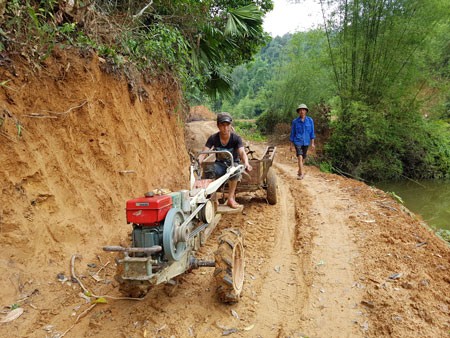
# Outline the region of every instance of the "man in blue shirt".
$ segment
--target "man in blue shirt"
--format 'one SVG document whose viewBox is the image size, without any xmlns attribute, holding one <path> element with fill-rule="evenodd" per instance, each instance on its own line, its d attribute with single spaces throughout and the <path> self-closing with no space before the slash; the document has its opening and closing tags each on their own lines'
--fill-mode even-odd
<svg viewBox="0 0 450 338">
<path fill-rule="evenodd" d="M 315 148 L 314 139 L 315 139 L 314 126 L 314 122 L 312 118 L 306 115 L 309 110 L 305 104 L 300 104 L 297 109 L 298 117 L 292 121 L 292 124 L 290 136 L 291 146 L 290 144 L 290 149 L 292 152 L 292 144 L 295 146 L 298 163 L 298 172 L 297 179 L 303 179 L 305 174 L 304 171 L 303 162 L 307 155 L 309 144 L 313 148 Z"/>
</svg>

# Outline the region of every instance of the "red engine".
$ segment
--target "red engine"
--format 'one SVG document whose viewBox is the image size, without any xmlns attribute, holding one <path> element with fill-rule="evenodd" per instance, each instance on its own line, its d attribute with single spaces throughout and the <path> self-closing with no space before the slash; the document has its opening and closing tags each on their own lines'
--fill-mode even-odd
<svg viewBox="0 0 450 338">
<path fill-rule="evenodd" d="M 126 212 L 127 222 L 147 226 L 153 226 L 158 225 L 158 223 L 165 219 L 168 212 L 172 207 L 172 197 L 169 195 L 154 195 L 156 196 L 138 198 L 127 201 L 126 206 Z"/>
</svg>

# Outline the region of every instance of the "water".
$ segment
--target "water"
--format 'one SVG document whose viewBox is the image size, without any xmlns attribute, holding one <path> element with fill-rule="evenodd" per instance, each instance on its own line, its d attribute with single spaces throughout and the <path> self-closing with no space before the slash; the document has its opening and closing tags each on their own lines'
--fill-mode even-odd
<svg viewBox="0 0 450 338">
<path fill-rule="evenodd" d="M 427 180 L 423 180 L 415 182 L 409 180 L 405 181 L 398 181 L 380 182 L 374 185 L 386 192 L 395 192 L 395 194 L 402 198 L 405 206 L 414 213 L 421 215 L 424 220 L 432 227 L 450 230 L 450 181 Z"/>
</svg>

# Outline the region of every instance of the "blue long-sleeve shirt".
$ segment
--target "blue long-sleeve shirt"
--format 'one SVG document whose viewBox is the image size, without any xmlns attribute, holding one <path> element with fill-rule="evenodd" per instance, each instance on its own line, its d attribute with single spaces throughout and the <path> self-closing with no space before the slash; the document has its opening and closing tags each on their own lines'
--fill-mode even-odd
<svg viewBox="0 0 450 338">
<path fill-rule="evenodd" d="M 314 126 L 313 119 L 308 116 L 306 116 L 303 122 L 300 117 L 297 118 L 292 121 L 292 124 L 290 137 L 290 141 L 299 146 L 309 146 L 312 139 L 315 139 Z"/>
</svg>

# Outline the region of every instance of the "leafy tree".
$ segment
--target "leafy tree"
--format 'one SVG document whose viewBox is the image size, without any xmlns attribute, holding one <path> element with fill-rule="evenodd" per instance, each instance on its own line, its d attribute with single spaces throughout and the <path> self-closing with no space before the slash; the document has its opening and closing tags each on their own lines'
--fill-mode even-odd
<svg viewBox="0 0 450 338">
<path fill-rule="evenodd" d="M 422 95 L 418 94 L 418 99 L 423 101 L 423 106 L 422 111 L 424 115 L 428 116 L 432 119 L 439 119 L 444 120 L 450 123 L 450 39 L 447 37 L 450 36 L 450 19 L 437 23 L 434 30 L 434 34 L 428 36 L 426 40 L 426 44 L 420 51 L 423 58 L 423 62 L 420 73 L 424 74 L 422 81 L 421 88 L 427 88 Z"/>
<path fill-rule="evenodd" d="M 267 37 L 262 28 L 262 15 L 273 8 L 272 1 L 268 0 L 259 1 L 243 0 L 212 0 L 199 2 L 191 0 L 186 2 L 185 7 L 168 0 L 163 0 L 155 8 L 156 19 L 177 27 L 181 30 L 191 49 L 191 61 L 196 73 L 201 74 L 200 81 L 200 86 L 204 85 L 206 90 L 210 95 L 214 95 L 218 92 L 227 92 L 230 88 L 229 73 L 232 67 L 236 66 L 250 59 L 260 46 L 266 43 Z"/>
<path fill-rule="evenodd" d="M 393 1 L 379 0 L 336 0 L 327 2 L 334 4 L 337 10 L 332 12 L 325 25 L 328 39 L 335 80 L 344 105 L 351 100 L 361 100 L 372 105 L 380 103 L 384 98 L 391 98 L 408 92 L 415 84 L 418 52 L 423 45 L 426 38 L 431 34 L 436 23 L 449 16 L 449 4 L 438 0 L 397 0 Z"/>
<path fill-rule="evenodd" d="M 336 9 L 327 20 L 326 27 L 329 51 L 336 85 L 341 102 L 335 109 L 337 120 L 335 120 L 333 134 L 327 147 L 328 155 L 336 168 L 351 174 L 371 179 L 396 178 L 405 175 L 426 178 L 450 176 L 450 166 L 448 166 L 448 144 L 441 136 L 432 133 L 438 131 L 449 137 L 448 131 L 434 127 L 421 114 L 421 91 L 427 87 L 428 78 L 431 74 L 427 66 L 431 40 L 442 48 L 442 41 L 436 38 L 430 39 L 438 29 L 449 16 L 450 3 L 432 0 L 399 0 L 393 1 L 371 0 L 355 0 L 353 1 L 332 1 Z M 446 58 L 434 58 L 440 61 Z"/>
<path fill-rule="evenodd" d="M 301 102 L 306 102 L 311 106 L 322 102 L 330 96 L 333 91 L 333 83 L 330 79 L 331 70 L 327 64 L 326 41 L 323 31 L 316 30 L 305 33 L 288 34 L 274 39 L 255 56 L 254 60 L 246 64 L 235 68 L 232 74 L 233 86 L 233 95 L 228 99 L 224 99 L 224 106 L 239 116 L 250 118 L 259 117 L 258 125 L 266 132 L 271 132 L 278 122 L 290 123 L 295 114 L 295 107 Z M 261 113 L 272 116 L 260 117 Z"/>
<path fill-rule="evenodd" d="M 328 61 L 326 51 L 326 39 L 323 31 L 319 29 L 294 34 L 288 45 L 284 48 L 284 55 L 278 67 L 275 67 L 274 74 L 270 83 L 271 90 L 267 94 L 267 100 L 268 112 L 276 117 L 279 122 L 290 123 L 294 117 L 296 117 L 295 109 L 299 103 L 306 103 L 314 112 L 314 106 L 326 101 L 333 96 L 334 91 L 334 84 L 330 76 L 332 73 Z M 276 124 L 272 124 L 265 127 L 265 130 L 271 131 Z"/>
</svg>

